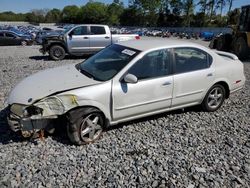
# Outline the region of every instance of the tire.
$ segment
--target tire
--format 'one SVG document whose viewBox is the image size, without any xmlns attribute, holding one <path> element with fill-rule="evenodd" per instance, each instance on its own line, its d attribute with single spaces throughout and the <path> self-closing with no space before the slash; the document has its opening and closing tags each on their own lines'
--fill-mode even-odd
<svg viewBox="0 0 250 188">
<path fill-rule="evenodd" d="M 247 58 L 248 48 L 247 44 L 244 38 L 242 37 L 241 37 L 237 39 L 234 46 L 234 53 L 240 58 L 238 59 L 243 59 Z"/>
<path fill-rule="evenodd" d="M 21 45 L 23 46 L 27 46 L 27 41 L 21 41 Z"/>
<path fill-rule="evenodd" d="M 102 134 L 103 131 L 105 126 L 105 120 L 103 114 L 98 110 L 94 108 L 83 108 L 70 112 L 68 116 L 67 133 L 69 138 L 72 143 L 78 145 L 82 145 L 95 142 L 95 141 L 99 139 Z"/>
<path fill-rule="evenodd" d="M 50 58 L 56 61 L 61 60 L 65 58 L 65 50 L 62 46 L 56 45 L 50 47 L 49 54 Z"/>
<path fill-rule="evenodd" d="M 224 36 L 220 36 L 217 40 L 216 46 L 216 50 L 223 51 L 225 50 L 225 37 Z"/>
<path fill-rule="evenodd" d="M 205 97 L 202 103 L 202 107 L 204 111 L 212 112 L 218 110 L 221 106 L 223 103 L 225 99 L 226 92 L 224 87 L 223 86 L 219 84 L 215 84 L 212 88 L 210 88 Z"/>
</svg>

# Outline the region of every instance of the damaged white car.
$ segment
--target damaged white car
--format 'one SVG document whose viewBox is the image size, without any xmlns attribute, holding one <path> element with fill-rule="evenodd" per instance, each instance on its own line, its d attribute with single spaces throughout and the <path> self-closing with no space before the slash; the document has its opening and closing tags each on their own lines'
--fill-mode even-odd
<svg viewBox="0 0 250 188">
<path fill-rule="evenodd" d="M 214 51 L 193 43 L 174 40 L 143 40 L 139 41 L 129 41 L 111 45 L 82 63 L 75 65 L 68 65 L 39 72 L 25 79 L 14 88 L 9 97 L 8 102 L 9 107 L 8 122 L 13 131 L 21 131 L 24 136 L 29 136 L 38 131 L 46 129 L 53 119 L 65 116 L 67 120 L 67 130 L 70 140 L 74 143 L 79 145 L 92 142 L 99 138 L 104 128 L 111 125 L 163 112 L 195 105 L 201 105 L 205 111 L 215 111 L 222 105 L 224 100 L 233 92 L 243 88 L 245 80 L 243 65 L 235 55 L 229 53 Z"/>
</svg>

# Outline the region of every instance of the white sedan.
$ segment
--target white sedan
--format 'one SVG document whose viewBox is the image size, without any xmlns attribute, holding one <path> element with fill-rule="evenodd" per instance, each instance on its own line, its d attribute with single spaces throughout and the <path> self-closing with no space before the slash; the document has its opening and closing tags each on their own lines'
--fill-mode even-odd
<svg viewBox="0 0 250 188">
<path fill-rule="evenodd" d="M 68 65 L 43 71 L 26 78 L 14 88 L 8 99 L 9 109 L 8 122 L 13 131 L 21 131 L 24 136 L 30 136 L 34 133 L 44 129 L 51 131 L 51 122 L 59 117 L 67 117 L 67 130 L 70 140 L 74 143 L 79 145 L 92 142 L 99 138 L 104 128 L 119 123 L 155 114 L 200 104 L 204 110 L 212 112 L 218 109 L 229 96 L 233 92 L 243 88 L 245 80 L 243 65 L 236 56 L 230 53 L 214 51 L 193 43 L 175 40 L 142 40 L 123 42 L 109 46 L 80 64 L 74 65 Z"/>
</svg>

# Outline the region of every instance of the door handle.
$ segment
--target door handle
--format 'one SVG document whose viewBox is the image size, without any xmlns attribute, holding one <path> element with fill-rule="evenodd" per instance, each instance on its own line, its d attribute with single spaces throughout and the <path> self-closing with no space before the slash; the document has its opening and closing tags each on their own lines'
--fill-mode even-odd
<svg viewBox="0 0 250 188">
<path fill-rule="evenodd" d="M 171 82 L 166 82 L 162 84 L 162 86 L 166 86 L 171 85 Z"/>
<path fill-rule="evenodd" d="M 213 73 L 209 73 L 208 72 L 207 77 L 209 77 L 213 76 Z"/>
<path fill-rule="evenodd" d="M 89 39 L 89 37 L 83 37 L 83 39 Z"/>
<path fill-rule="evenodd" d="M 111 37 L 106 36 L 105 39 L 109 39 Z"/>
</svg>

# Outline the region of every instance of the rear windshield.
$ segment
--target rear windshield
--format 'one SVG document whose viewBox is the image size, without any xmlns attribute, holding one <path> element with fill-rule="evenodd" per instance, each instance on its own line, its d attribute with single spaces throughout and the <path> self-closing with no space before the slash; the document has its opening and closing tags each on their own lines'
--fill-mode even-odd
<svg viewBox="0 0 250 188">
<path fill-rule="evenodd" d="M 99 81 L 106 81 L 112 78 L 121 70 L 136 56 L 141 52 L 138 50 L 115 44 L 114 44 L 110 46 L 109 46 L 80 64 L 80 71 L 87 76 Z"/>
</svg>

